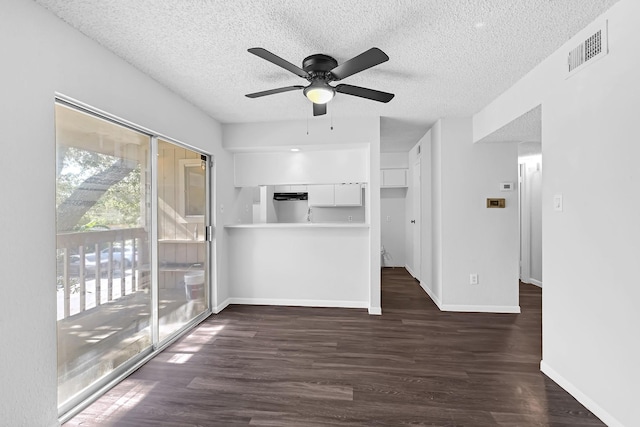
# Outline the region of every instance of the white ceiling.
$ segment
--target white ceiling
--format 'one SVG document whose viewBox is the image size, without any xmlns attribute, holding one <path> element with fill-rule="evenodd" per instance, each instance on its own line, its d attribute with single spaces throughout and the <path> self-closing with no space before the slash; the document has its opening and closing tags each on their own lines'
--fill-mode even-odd
<svg viewBox="0 0 640 427">
<path fill-rule="evenodd" d="M 341 63 L 372 47 L 379 47 L 391 57 L 388 62 L 347 78 L 341 82 L 395 93 L 395 98 L 387 105 L 338 93 L 328 107 L 329 115 L 344 117 L 381 115 L 382 151 L 407 151 L 440 117 L 473 115 L 618 0 L 467 0 L 433 1 L 417 0 L 338 0 L 330 1 L 290 0 L 35 0 L 64 20 L 223 123 L 306 119 L 313 120 L 311 103 L 298 91 L 254 99 L 245 98 L 244 94 L 285 86 L 306 84 L 305 80 L 247 52 L 250 47 L 262 47 L 299 66 L 306 56 L 316 53 L 330 54 Z"/>
<path fill-rule="evenodd" d="M 541 115 L 541 106 L 538 106 L 517 118 L 479 141 L 480 142 L 507 142 L 524 143 L 528 142 L 541 143 L 542 124 Z"/>
</svg>

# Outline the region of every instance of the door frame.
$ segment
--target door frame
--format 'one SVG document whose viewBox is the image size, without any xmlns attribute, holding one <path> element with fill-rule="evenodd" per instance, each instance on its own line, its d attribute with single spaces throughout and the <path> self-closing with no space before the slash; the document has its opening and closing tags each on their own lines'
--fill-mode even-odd
<svg viewBox="0 0 640 427">
<path fill-rule="evenodd" d="M 412 269 L 411 274 L 416 280 L 420 281 L 422 272 L 421 269 L 422 243 L 421 233 L 422 203 L 421 188 L 422 184 L 421 179 L 421 160 L 419 156 L 414 164 L 412 176 L 412 211 L 413 209 L 412 216 L 412 232 L 413 236 L 412 245 Z"/>
<path fill-rule="evenodd" d="M 60 93 L 54 93 L 54 101 L 102 119 L 150 136 L 149 155 L 149 165 L 151 180 L 150 250 L 152 296 L 151 297 L 151 347 L 133 357 L 108 374 L 67 401 L 58 405 L 58 420 L 61 424 L 65 423 L 162 351 L 212 314 L 215 306 L 217 291 L 217 266 L 215 230 L 216 219 L 214 206 L 216 195 L 214 183 L 215 165 L 214 156 L 210 153 L 155 131 L 99 109 Z M 208 265 L 205 276 L 207 308 L 202 312 L 163 340 L 159 342 L 158 325 L 158 207 L 157 203 L 158 189 L 158 174 L 157 159 L 159 139 L 196 152 L 207 157 L 206 198 L 205 227 L 208 231 L 206 242 L 206 261 Z"/>
</svg>

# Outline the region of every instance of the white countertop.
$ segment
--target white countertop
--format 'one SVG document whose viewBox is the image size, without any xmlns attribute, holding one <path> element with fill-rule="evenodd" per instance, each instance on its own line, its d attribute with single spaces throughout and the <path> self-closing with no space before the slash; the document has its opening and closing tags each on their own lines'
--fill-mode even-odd
<svg viewBox="0 0 640 427">
<path fill-rule="evenodd" d="M 369 228 L 369 224 L 359 223 L 262 223 L 258 224 L 235 224 L 225 225 L 224 228 L 229 228 L 256 229 L 261 228 L 276 229 L 311 228 Z"/>
</svg>

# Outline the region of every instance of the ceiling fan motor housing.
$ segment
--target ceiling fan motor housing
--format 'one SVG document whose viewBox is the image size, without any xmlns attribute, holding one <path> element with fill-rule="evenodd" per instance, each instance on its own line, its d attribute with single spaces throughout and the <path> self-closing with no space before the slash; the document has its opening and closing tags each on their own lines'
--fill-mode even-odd
<svg viewBox="0 0 640 427">
<path fill-rule="evenodd" d="M 303 66 L 302 68 L 313 76 L 324 75 L 331 71 L 332 69 L 336 68 L 338 64 L 336 60 L 332 57 L 327 55 L 321 54 L 315 54 L 309 56 L 304 59 L 302 64 Z"/>
</svg>

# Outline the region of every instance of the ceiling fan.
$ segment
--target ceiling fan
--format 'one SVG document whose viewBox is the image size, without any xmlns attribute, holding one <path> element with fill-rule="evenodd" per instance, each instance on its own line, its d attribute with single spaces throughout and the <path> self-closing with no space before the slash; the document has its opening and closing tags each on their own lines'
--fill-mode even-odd
<svg viewBox="0 0 640 427">
<path fill-rule="evenodd" d="M 375 101 L 387 103 L 393 98 L 394 94 L 347 84 L 339 84 L 333 88 L 329 83 L 333 81 L 338 81 L 389 60 L 388 56 L 381 50 L 374 47 L 351 59 L 339 65 L 335 59 L 330 56 L 322 54 L 316 54 L 306 57 L 303 61 L 301 68 L 262 48 L 249 48 L 249 52 L 285 69 L 307 80 L 310 84 L 306 86 L 299 85 L 289 86 L 245 95 L 250 98 L 255 98 L 285 92 L 297 90 L 303 90 L 304 95 L 313 103 L 313 116 L 326 115 L 326 104 L 332 99 L 336 92 L 369 99 Z"/>
</svg>

